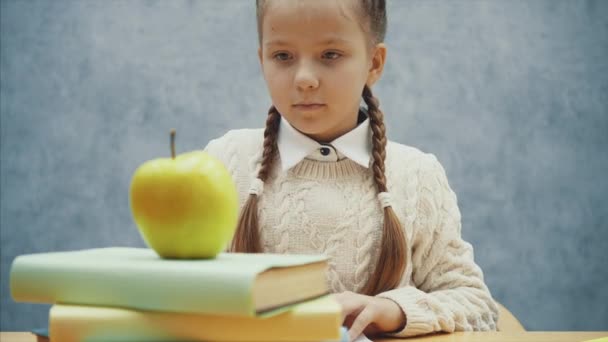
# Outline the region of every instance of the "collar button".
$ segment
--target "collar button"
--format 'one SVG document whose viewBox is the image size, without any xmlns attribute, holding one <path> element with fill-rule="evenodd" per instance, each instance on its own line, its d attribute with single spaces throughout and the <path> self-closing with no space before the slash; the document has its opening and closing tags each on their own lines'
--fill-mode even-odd
<svg viewBox="0 0 608 342">
<path fill-rule="evenodd" d="M 324 156 L 328 156 L 330 153 L 330 149 L 327 147 L 321 147 L 320 149 L 320 153 Z"/>
</svg>

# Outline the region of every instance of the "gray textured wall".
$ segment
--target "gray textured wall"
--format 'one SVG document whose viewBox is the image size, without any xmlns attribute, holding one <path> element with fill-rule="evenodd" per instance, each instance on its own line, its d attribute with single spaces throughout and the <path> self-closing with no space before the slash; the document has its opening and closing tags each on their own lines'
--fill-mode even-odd
<svg viewBox="0 0 608 342">
<path fill-rule="evenodd" d="M 608 274 L 606 270 L 608 230 L 608 112 L 608 1 L 430 1 L 394 0 L 389 3 L 388 60 L 384 76 L 375 90 L 386 113 L 390 138 L 436 154 L 445 167 L 463 213 L 463 235 L 475 246 L 476 258 L 495 297 L 512 310 L 529 330 L 608 330 Z M 261 127 L 270 102 L 257 62 L 253 0 L 199 1 L 1 1 L 1 330 L 21 330 L 45 326 L 49 306 L 13 303 L 8 288 L 8 270 L 15 255 L 116 245 L 143 246 L 128 209 L 128 186 L 132 172 L 142 161 L 168 155 L 168 130 L 177 127 L 179 152 L 200 148 L 230 128 Z"/>
</svg>

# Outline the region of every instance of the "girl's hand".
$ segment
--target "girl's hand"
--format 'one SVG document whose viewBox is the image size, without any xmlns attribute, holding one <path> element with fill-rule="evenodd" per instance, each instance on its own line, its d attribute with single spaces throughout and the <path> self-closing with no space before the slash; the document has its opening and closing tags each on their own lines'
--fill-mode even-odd
<svg viewBox="0 0 608 342">
<path fill-rule="evenodd" d="M 402 330 L 406 323 L 406 318 L 400 307 L 390 299 L 368 296 L 348 291 L 333 295 L 342 308 L 343 324 L 349 327 L 349 341 L 352 341 L 363 333 L 369 335 L 387 332 L 392 332 Z"/>
</svg>

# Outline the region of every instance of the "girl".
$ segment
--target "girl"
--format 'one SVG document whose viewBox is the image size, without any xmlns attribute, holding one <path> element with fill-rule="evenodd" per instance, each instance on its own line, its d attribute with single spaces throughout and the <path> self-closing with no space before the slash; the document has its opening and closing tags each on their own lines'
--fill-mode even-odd
<svg viewBox="0 0 608 342">
<path fill-rule="evenodd" d="M 230 131 L 220 138 L 210 141 L 205 150 L 223 161 L 235 180 L 241 198 L 241 215 L 230 250 L 238 252 L 299 253 L 321 253 L 330 256 L 328 282 L 343 310 L 351 340 L 360 335 L 381 333 L 401 337 L 444 331 L 471 330 L 496 330 L 497 307 L 484 283 L 482 271 L 474 262 L 472 246 L 461 239 L 461 218 L 455 194 L 450 188 L 443 168 L 434 155 L 387 140 L 382 111 L 370 88 L 381 76 L 386 59 L 385 33 L 386 32 L 385 0 L 256 0 L 259 43 L 258 57 L 273 104 L 268 113 L 264 129 L 243 129 Z M 361 99 L 366 105 L 360 109 Z"/>
</svg>

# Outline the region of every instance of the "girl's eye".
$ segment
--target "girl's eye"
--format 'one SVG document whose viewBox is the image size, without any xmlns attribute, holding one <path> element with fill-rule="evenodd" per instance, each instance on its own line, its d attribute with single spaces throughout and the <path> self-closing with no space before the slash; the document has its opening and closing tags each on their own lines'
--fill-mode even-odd
<svg viewBox="0 0 608 342">
<path fill-rule="evenodd" d="M 281 61 L 285 61 L 289 60 L 290 57 L 288 53 L 275 53 L 277 54 L 273 55 L 273 59 L 275 59 Z"/>
<path fill-rule="evenodd" d="M 341 54 L 336 52 L 331 51 L 323 54 L 323 57 L 327 59 L 333 60 L 338 58 L 341 57 Z"/>
</svg>

